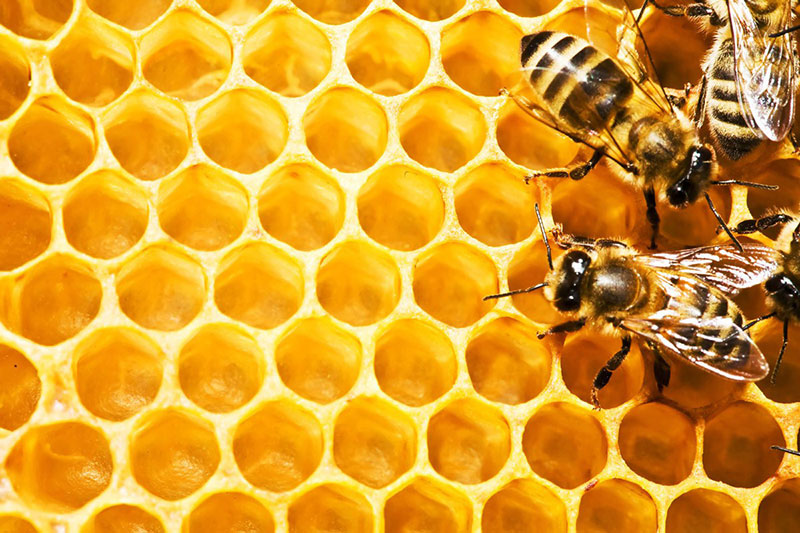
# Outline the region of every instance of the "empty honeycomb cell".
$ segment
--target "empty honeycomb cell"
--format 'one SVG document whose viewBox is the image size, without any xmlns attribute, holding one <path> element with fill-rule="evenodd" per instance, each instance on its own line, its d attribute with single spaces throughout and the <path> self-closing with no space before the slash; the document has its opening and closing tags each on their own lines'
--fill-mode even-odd
<svg viewBox="0 0 800 533">
<path fill-rule="evenodd" d="M 411 468 L 416 456 L 416 443 L 417 437 L 414 423 L 407 415 L 387 402 L 375 398 L 361 397 L 350 402 L 338 415 L 335 424 L 333 440 L 333 456 L 338 467 L 352 478 L 370 487 L 379 488 L 386 486 Z"/>
<path fill-rule="evenodd" d="M 762 533 L 789 533 L 795 530 L 800 520 L 800 479 L 790 479 L 778 483 L 761 502 L 758 509 L 758 531 Z"/>
<path fill-rule="evenodd" d="M 451 90 L 440 87 L 434 87 L 415 95 L 402 106 L 398 117 L 400 141 L 407 154 L 413 159 L 421 164 L 445 172 L 453 172 L 474 158 L 482 148 L 486 137 L 487 129 L 481 112 L 477 106 L 465 96 Z"/>
<path fill-rule="evenodd" d="M 206 281 L 202 267 L 190 257 L 172 248 L 153 246 L 140 253 L 122 267 L 116 277 L 116 289 L 120 309 L 132 320 L 143 327 L 164 331 L 173 331 L 183 328 L 198 314 L 204 305 L 206 288 Z"/>
<path fill-rule="evenodd" d="M 540 241 L 532 245 L 520 249 L 509 263 L 508 272 L 508 284 L 509 290 L 523 289 L 543 282 L 549 271 L 544 243 Z M 552 324 L 563 321 L 563 317 L 544 296 L 543 291 L 535 291 L 530 293 L 515 295 L 511 297 L 515 308 L 534 321 L 547 324 Z M 558 247 L 552 247 L 551 253 L 554 261 L 564 252 Z"/>
<path fill-rule="evenodd" d="M 696 440 L 694 424 L 690 418 L 674 408 L 658 403 L 648 403 L 635 407 L 626 413 L 619 427 L 618 444 L 623 460 L 637 474 L 662 485 L 674 485 L 687 478 L 691 473 L 696 453 Z"/>
<path fill-rule="evenodd" d="M 111 21 L 132 30 L 139 30 L 148 26 L 161 16 L 171 4 L 171 0 L 142 0 L 132 3 L 128 0 L 86 0 L 88 7 L 98 14 Z"/>
<path fill-rule="evenodd" d="M 91 517 L 81 529 L 81 533 L 165 533 L 165 529 L 159 519 L 138 506 L 123 504 L 119 504 L 108 507 Z"/>
<path fill-rule="evenodd" d="M 509 99 L 501 108 L 496 127 L 496 134 L 498 145 L 508 158 L 515 163 L 534 169 L 561 167 L 571 162 L 576 156 L 581 145 L 530 116 Z"/>
<path fill-rule="evenodd" d="M 126 97 L 109 109 L 104 119 L 105 136 L 112 153 L 123 168 L 139 179 L 148 180 L 158 179 L 175 169 L 186 156 L 190 145 L 190 137 L 188 121 L 183 110 L 172 102 L 145 91 L 138 91 Z"/>
<path fill-rule="evenodd" d="M 599 335 L 595 332 L 568 336 L 561 354 L 562 377 L 566 386 L 572 393 L 585 402 L 589 403 L 592 383 L 597 373 L 620 348 L 621 342 L 618 338 Z M 606 409 L 616 407 L 633 398 L 641 389 L 644 379 L 644 362 L 638 344 L 634 342 L 630 352 L 622 364 L 613 374 L 609 382 L 598 394 L 599 405 Z"/>
<path fill-rule="evenodd" d="M 500 246 L 518 242 L 528 237 L 535 226 L 534 204 L 537 199 L 537 188 L 527 186 L 520 175 L 503 164 L 492 163 L 481 166 L 469 172 L 456 183 L 454 189 L 455 196 L 454 203 L 460 225 L 469 234 L 485 244 L 492 246 Z"/>
<path fill-rule="evenodd" d="M 567 526 L 566 509 L 564 503 L 548 489 L 530 479 L 516 479 L 505 486 L 489 498 L 484 506 L 482 514 L 482 532 L 487 533 L 567 533 Z"/>
<path fill-rule="evenodd" d="M 89 115 L 56 96 L 44 96 L 32 103 L 22 116 L 18 119 L 7 138 L 9 156 L 14 165 L 24 174 L 42 183 L 50 185 L 64 183 L 74 178 L 86 169 L 95 157 L 96 143 L 93 121 Z"/>
<path fill-rule="evenodd" d="M 0 271 L 12 270 L 32 260 L 46 250 L 50 243 L 52 219 L 50 204 L 44 195 L 32 188 L 12 179 L 4 178 L 0 180 L 0 226 L 3 230 L 0 234 Z"/>
<path fill-rule="evenodd" d="M 350 33 L 347 44 L 346 63 L 349 70 L 354 79 L 369 90 L 385 96 L 392 96 L 404 93 L 418 85 L 427 72 L 430 61 L 430 47 L 424 34 L 412 24 L 404 20 L 390 11 L 381 11 L 366 19 Z"/>
<path fill-rule="evenodd" d="M 470 341 L 466 349 L 465 357 L 470 378 L 476 391 L 489 400 L 513 405 L 526 402 L 536 397 L 542 392 L 549 381 L 552 357 L 550 352 L 543 343 L 536 338 L 536 332 L 527 325 L 511 317 L 501 317 L 482 327 Z"/>
<path fill-rule="evenodd" d="M 274 521 L 271 514 L 262 503 L 250 496 L 236 492 L 225 492 L 215 494 L 207 498 L 194 508 L 184 522 L 182 530 L 186 533 L 271 533 L 275 530 Z"/>
<path fill-rule="evenodd" d="M 441 484 L 428 478 L 418 478 L 388 498 L 384 506 L 384 529 L 386 533 L 456 533 L 471 531 L 472 510 L 470 501 L 461 493 L 449 486 Z"/>
<path fill-rule="evenodd" d="M 312 23 L 304 18 L 291 13 L 279 12 L 271 13 L 247 36 L 242 48 L 243 66 L 246 73 L 255 81 L 268 89 L 284 96 L 293 97 L 302 96 L 316 87 L 326 76 L 331 68 L 331 45 L 324 33 Z"/>
<path fill-rule="evenodd" d="M 371 506 L 364 496 L 343 486 L 330 484 L 315 487 L 302 495 L 291 504 L 288 509 L 288 532 L 295 533 L 368 533 L 373 532 L 373 524 L 374 520 Z"/>
<path fill-rule="evenodd" d="M 275 160 L 286 144 L 288 133 L 288 125 L 286 115 L 279 104 L 258 92 L 245 89 L 239 89 L 225 93 L 199 111 L 196 122 L 199 142 L 206 154 L 219 165 L 238 172 L 253 173 Z"/>
<path fill-rule="evenodd" d="M 296 313 L 302 303 L 304 294 L 304 283 L 301 267 L 295 259 L 278 249 L 265 243 L 251 243 L 235 250 L 226 256 L 221 263 L 215 282 L 214 293 L 214 300 L 219 310 L 231 318 L 257 328 L 266 329 L 275 327 L 283 323 Z"/>
<path fill-rule="evenodd" d="M 468 16 L 448 27 L 442 32 L 441 51 L 442 64 L 448 76 L 462 88 L 478 96 L 496 96 L 501 88 L 509 85 L 509 80 L 515 79 L 520 68 L 519 56 L 520 40 L 523 35 L 522 31 L 507 19 L 490 12 L 479 12 Z"/>
<path fill-rule="evenodd" d="M 600 483 L 585 493 L 581 499 L 576 526 L 577 533 L 591 533 L 610 532 L 629 533 L 655 533 L 657 529 L 657 511 L 651 496 L 643 489 L 627 480 L 611 479 Z"/>
<path fill-rule="evenodd" d="M 316 284 L 317 298 L 325 310 L 336 318 L 352 325 L 359 326 L 371 324 L 389 315 L 397 304 L 401 291 L 401 279 L 397 265 L 390 255 L 369 244 L 359 241 L 349 241 L 337 246 L 322 259 L 317 275 Z"/>
<path fill-rule="evenodd" d="M 236 25 L 243 25 L 248 23 L 262 13 L 270 3 L 270 0 L 198 0 L 198 2 L 207 12 L 226 23 Z"/>
<path fill-rule="evenodd" d="M 713 31 L 705 33 L 699 30 L 697 23 L 687 17 L 669 18 L 660 13 L 650 12 L 643 20 L 641 28 L 649 52 L 652 58 L 656 75 L 663 86 L 678 89 L 683 88 L 687 83 L 698 84 L 703 76 L 700 60 L 687 60 L 687 58 L 703 58 L 711 47 Z"/>
<path fill-rule="evenodd" d="M 227 77 L 231 67 L 232 57 L 231 43 L 227 34 L 208 22 L 187 10 L 180 10 L 170 14 L 150 30 L 142 39 L 140 46 L 142 71 L 144 76 L 153 86 L 167 94 L 185 100 L 196 100 L 210 95 L 220 87 Z"/>
<path fill-rule="evenodd" d="M 181 389 L 189 399 L 207 411 L 218 413 L 231 411 L 240 407 L 250 401 L 260 388 L 264 377 L 263 355 L 254 339 L 237 328 L 221 324 L 209 324 L 200 329 L 181 349 L 178 360 L 178 376 Z"/>
<path fill-rule="evenodd" d="M 314 167 L 303 164 L 294 164 L 280 169 L 269 177 L 259 193 L 259 218 L 264 229 L 272 236 L 299 250 L 307 251 L 319 248 L 328 243 L 340 230 L 344 221 L 345 205 L 344 194 L 337 182 Z"/>
<path fill-rule="evenodd" d="M 779 425 L 765 408 L 754 403 L 736 402 L 726 407 L 707 420 L 704 433 L 703 464 L 707 477 L 737 487 L 755 487 L 774 475 L 782 461 L 783 453 L 770 449 L 771 445 L 785 446 L 783 434 Z"/>
<path fill-rule="evenodd" d="M 418 18 L 430 21 L 439 21 L 451 17 L 465 5 L 465 0 L 443 0 L 435 2 L 430 2 L 427 0 L 395 0 L 395 3 L 404 10 Z"/>
<path fill-rule="evenodd" d="M 22 37 L 41 40 L 47 39 L 59 30 L 69 19 L 73 9 L 73 0 L 51 0 L 47 1 L 11 0 L 6 0 L 0 11 L 0 24 Z"/>
<path fill-rule="evenodd" d="M 722 379 L 715 375 L 711 374 L 691 365 L 686 361 L 667 360 L 670 365 L 670 382 L 663 390 L 664 397 L 675 402 L 682 407 L 692 409 L 709 406 L 731 395 L 742 388 L 742 384 Z"/>
<path fill-rule="evenodd" d="M 572 489 L 590 480 L 602 470 L 606 463 L 608 445 L 603 427 L 591 411 L 563 402 L 545 404 L 527 422 L 522 439 L 523 451 L 533 471 L 544 478 L 563 488 Z"/>
<path fill-rule="evenodd" d="M 451 480 L 467 484 L 481 483 L 490 479 L 498 473 L 507 461 L 511 446 L 509 425 L 501 412 L 488 405 L 470 398 L 453 401 L 431 417 L 428 427 L 427 437 L 429 460 L 434 469 L 443 476 Z"/>
<path fill-rule="evenodd" d="M 439 186 L 436 180 L 430 176 L 401 165 L 396 165 L 382 168 L 370 177 L 360 190 L 357 199 L 359 223 L 366 234 L 376 241 L 390 248 L 403 251 L 415 250 L 431 241 L 440 230 L 444 219 L 444 204 Z"/>
<path fill-rule="evenodd" d="M 693 204 L 683 209 L 672 209 L 663 204 L 659 211 L 661 218 L 660 234 L 681 247 L 698 246 L 704 245 L 716 237 L 719 226 L 718 222 L 704 199 L 702 198 Z M 716 187 L 708 191 L 716 209 L 724 220 L 728 221 L 731 211 L 731 197 L 727 187 Z"/>
<path fill-rule="evenodd" d="M 410 319 L 400 319 L 392 322 L 376 341 L 374 361 L 374 371 L 379 385 L 383 392 L 398 401 L 413 407 L 418 407 L 432 402 L 448 391 L 454 384 L 458 371 L 456 355 L 448 337 L 434 326 L 420 320 Z"/>
<path fill-rule="evenodd" d="M 795 210 L 797 206 L 797 199 L 800 195 L 800 162 L 792 159 L 784 159 L 771 162 L 765 169 L 752 177 L 754 181 L 759 183 L 779 186 L 779 192 L 754 188 L 748 189 L 747 200 L 747 205 L 753 217 L 760 217 L 772 212 L 777 209 L 784 209 Z M 772 233 L 773 237 L 778 235 Z"/>
<path fill-rule="evenodd" d="M 543 15 L 554 9 L 559 3 L 554 0 L 498 0 L 498 2 L 503 9 L 522 17 L 535 17 Z"/>
<path fill-rule="evenodd" d="M 202 164 L 190 167 L 171 178 L 162 182 L 159 188 L 157 206 L 159 222 L 164 232 L 179 242 L 195 249 L 205 251 L 217 250 L 231 243 L 242 233 L 247 222 L 248 206 L 247 192 L 237 180 L 210 166 Z"/>
<path fill-rule="evenodd" d="M 494 305 L 493 301 L 484 301 L 483 297 L 498 292 L 498 282 L 494 264 L 486 255 L 463 243 L 451 242 L 440 245 L 424 254 L 418 261 L 415 267 L 413 277 L 413 291 L 416 302 L 423 310 L 438 320 L 455 327 L 463 327 L 474 323 L 488 312 Z"/>
<path fill-rule="evenodd" d="M 108 420 L 119 421 L 124 420 L 138 413 L 153 401 L 157 394 L 161 385 L 163 371 L 162 364 L 164 355 L 154 342 L 135 330 L 124 328 L 104 328 L 92 333 L 75 349 L 73 371 L 77 391 L 82 404 L 91 412 L 97 416 Z"/>
<path fill-rule="evenodd" d="M 294 489 L 304 481 L 318 468 L 323 452 L 323 440 L 322 427 L 313 413 L 287 401 L 273 401 L 263 405 L 240 422 L 233 437 L 232 448 L 235 460 L 239 469 L 246 480 L 256 487 L 273 492 L 282 492 Z"/>
<path fill-rule="evenodd" d="M 68 97 L 75 101 L 92 106 L 103 106 L 118 98 L 129 86 L 133 79 L 135 64 L 135 56 L 134 43 L 128 35 L 111 27 L 95 18 L 85 18 L 72 27 L 68 34 L 50 54 L 50 62 L 56 82 Z"/>
<path fill-rule="evenodd" d="M 695 489 L 681 495 L 670 504 L 666 519 L 666 533 L 692 533 L 700 531 L 711 533 L 747 533 L 747 522 L 745 513 L 740 504 L 730 496 L 724 493 L 707 489 Z"/>
<path fill-rule="evenodd" d="M 360 172 L 372 166 L 381 156 L 386 148 L 388 132 L 387 117 L 382 107 L 368 95 L 352 88 L 338 87 L 326 92 L 309 105 L 303 118 L 303 125 L 306 143 L 312 154 L 325 165 L 343 172 Z"/>
<path fill-rule="evenodd" d="M 21 105 L 29 93 L 31 77 L 31 69 L 24 49 L 14 41 L 8 38 L 1 38 L 0 43 L 0 120 L 4 120 L 13 114 Z"/>
<path fill-rule="evenodd" d="M 36 528 L 29 522 L 23 518 L 11 515 L 0 515 L 0 530 L 4 533 L 38 533 Z"/>
<path fill-rule="evenodd" d="M 139 241 L 144 234 L 148 224 L 149 207 L 146 192 L 118 173 L 110 170 L 100 170 L 83 179 L 72 188 L 65 199 L 62 212 L 65 235 L 70 244 L 77 250 L 95 258 L 110 259 L 118 256 L 127 251 Z"/>
<path fill-rule="evenodd" d="M 14 431 L 28 421 L 37 407 L 41 394 L 42 385 L 36 367 L 19 351 L 9 346 L 0 344 L 0 428 L 10 431 Z M 4 531 L 1 526 L 0 531 Z"/>
<path fill-rule="evenodd" d="M 98 313 L 102 297 L 102 286 L 88 266 L 66 255 L 57 255 L 48 258 L 11 280 L 7 280 L 0 304 L 0 319 L 8 329 L 39 344 L 50 346 L 60 343 L 76 335 L 92 321 Z"/>
<path fill-rule="evenodd" d="M 113 468 L 112 457 L 106 436 L 96 428 L 77 421 L 69 421 L 33 427 L 24 433 L 14 445 L 5 461 L 5 470 L 14 489 L 27 505 L 52 512 L 69 512 L 77 509 L 99 496 L 110 484 Z"/>
<path fill-rule="evenodd" d="M 302 397 L 324 404 L 329 403 L 341 397 L 351 389 L 359 375 L 362 357 L 362 348 L 358 338 L 335 325 L 331 320 L 325 317 L 306 318 L 294 324 L 287 333 L 278 343 L 275 350 L 277 370 L 284 384 Z"/>
<path fill-rule="evenodd" d="M 792 349 L 792 342 L 796 339 L 800 339 L 800 327 L 795 323 L 790 323 L 788 334 L 790 341 L 778 372 L 775 377 L 774 385 L 767 379 L 757 383 L 764 395 L 772 401 L 784 403 L 792 403 L 800 401 L 800 388 L 797 384 L 800 380 L 800 358 L 797 351 Z M 783 324 L 778 319 L 773 319 L 758 331 L 756 338 L 759 347 L 765 356 L 770 368 L 774 368 L 782 344 L 783 334 Z"/>
<path fill-rule="evenodd" d="M 318 20 L 327 24 L 339 24 L 351 21 L 360 15 L 369 4 L 369 0 L 293 0 L 294 4 L 308 14 Z"/>
<path fill-rule="evenodd" d="M 130 456 L 129 463 L 135 480 L 144 488 L 159 498 L 171 501 L 182 499 L 200 489 L 215 472 L 220 462 L 220 450 L 211 424 L 200 417 L 174 409 L 166 409 L 148 413 L 148 415 L 133 432 L 129 448 Z"/>
</svg>

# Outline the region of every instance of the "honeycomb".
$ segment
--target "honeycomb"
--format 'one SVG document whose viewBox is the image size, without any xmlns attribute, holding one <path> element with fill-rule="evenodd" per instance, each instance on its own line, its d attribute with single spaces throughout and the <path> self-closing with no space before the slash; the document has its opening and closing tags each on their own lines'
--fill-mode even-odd
<svg viewBox="0 0 800 533">
<path fill-rule="evenodd" d="M 732 384 L 677 363 L 663 396 L 655 390 L 649 354 L 637 345 L 600 395 L 601 411 L 588 404 L 590 380 L 620 342 L 588 331 L 538 341 L 536 333 L 560 320 L 539 293 L 483 302 L 484 295 L 539 283 L 548 269 L 532 209 L 540 202 L 547 225 L 590 236 L 623 236 L 642 244 L 649 236 L 642 200 L 601 165 L 583 182 L 551 180 L 527 187 L 521 178 L 532 169 L 566 164 L 578 155 L 578 145 L 530 119 L 497 92 L 517 77 L 518 47 L 522 35 L 545 27 L 582 34 L 583 9 L 573 0 L 153 0 L 2 0 L 0 8 L 0 524 L 2 533 L 315 532 L 790 532 L 800 523 L 800 459 L 770 450 L 770 445 L 797 446 L 800 406 L 800 326 L 792 325 L 790 348 L 776 384 Z M 720 188 L 711 194 L 730 224 L 775 208 L 798 208 L 800 163 L 778 146 L 754 163 L 728 172 L 781 187 L 781 193 Z M 677 88 L 700 78 L 700 59 L 711 41 L 688 22 L 650 13 L 642 25 L 665 85 Z M 719 242 L 714 219 L 702 204 L 680 212 L 662 209 L 664 248 Z M 766 320 L 753 330 L 772 364 L 781 340 L 780 324 Z M 738 297 L 748 317 L 764 313 L 764 295 L 757 287 Z M 589 12 L 601 25 L 613 22 L 600 7 Z"/>
</svg>

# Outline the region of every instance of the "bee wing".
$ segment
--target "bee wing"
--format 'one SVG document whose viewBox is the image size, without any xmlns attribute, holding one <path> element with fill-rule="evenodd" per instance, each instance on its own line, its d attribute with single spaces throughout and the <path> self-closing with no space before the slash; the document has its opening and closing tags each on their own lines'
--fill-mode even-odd
<svg viewBox="0 0 800 533">
<path fill-rule="evenodd" d="M 752 12 L 745 0 L 727 0 L 729 16 L 734 46 L 734 61 L 739 102 L 748 126 L 762 136 L 774 141 L 782 140 L 788 133 L 792 125 L 795 108 L 795 75 L 796 65 L 794 57 L 794 32 L 776 38 L 770 37 L 766 31 L 760 29 Z M 792 14 L 790 2 L 786 1 L 781 3 L 783 10 L 779 29 L 788 27 Z"/>
<path fill-rule="evenodd" d="M 649 267 L 665 271 L 665 275 L 676 273 L 693 276 L 727 294 L 732 295 L 743 289 L 760 284 L 767 280 L 779 266 L 780 254 L 771 248 L 757 243 L 743 243 L 741 251 L 733 245 L 711 246 L 648 254 L 633 255 L 633 260 Z"/>
</svg>

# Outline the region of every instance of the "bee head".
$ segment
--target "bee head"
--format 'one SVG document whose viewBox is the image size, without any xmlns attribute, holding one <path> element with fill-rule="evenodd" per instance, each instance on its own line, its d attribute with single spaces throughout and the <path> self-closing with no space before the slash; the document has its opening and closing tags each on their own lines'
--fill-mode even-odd
<svg viewBox="0 0 800 533">
<path fill-rule="evenodd" d="M 693 146 L 687 154 L 685 172 L 681 178 L 667 189 L 666 194 L 670 204 L 675 207 L 683 207 L 694 202 L 707 187 L 710 182 L 713 163 L 713 154 L 708 146 Z"/>
<path fill-rule="evenodd" d="M 591 258 L 585 251 L 573 249 L 563 255 L 558 265 L 548 276 L 548 289 L 552 287 L 552 301 L 557 310 L 564 312 L 578 311 L 581 303 L 581 283 L 584 275 L 591 263 Z"/>
</svg>

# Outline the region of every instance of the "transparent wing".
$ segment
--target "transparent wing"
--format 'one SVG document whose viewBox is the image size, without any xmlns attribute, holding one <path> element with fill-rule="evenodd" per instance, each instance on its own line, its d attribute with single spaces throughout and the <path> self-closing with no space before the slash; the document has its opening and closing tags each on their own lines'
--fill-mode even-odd
<svg viewBox="0 0 800 533">
<path fill-rule="evenodd" d="M 761 29 L 745 0 L 727 0 L 734 47 L 735 76 L 740 105 L 748 126 L 762 136 L 774 141 L 782 140 L 788 133 L 792 125 L 795 108 L 795 83 L 796 71 L 794 53 L 794 32 L 775 38 L 769 37 L 768 33 L 788 27 L 792 14 L 789 1 L 781 2 L 781 22 L 778 28 Z"/>
</svg>

